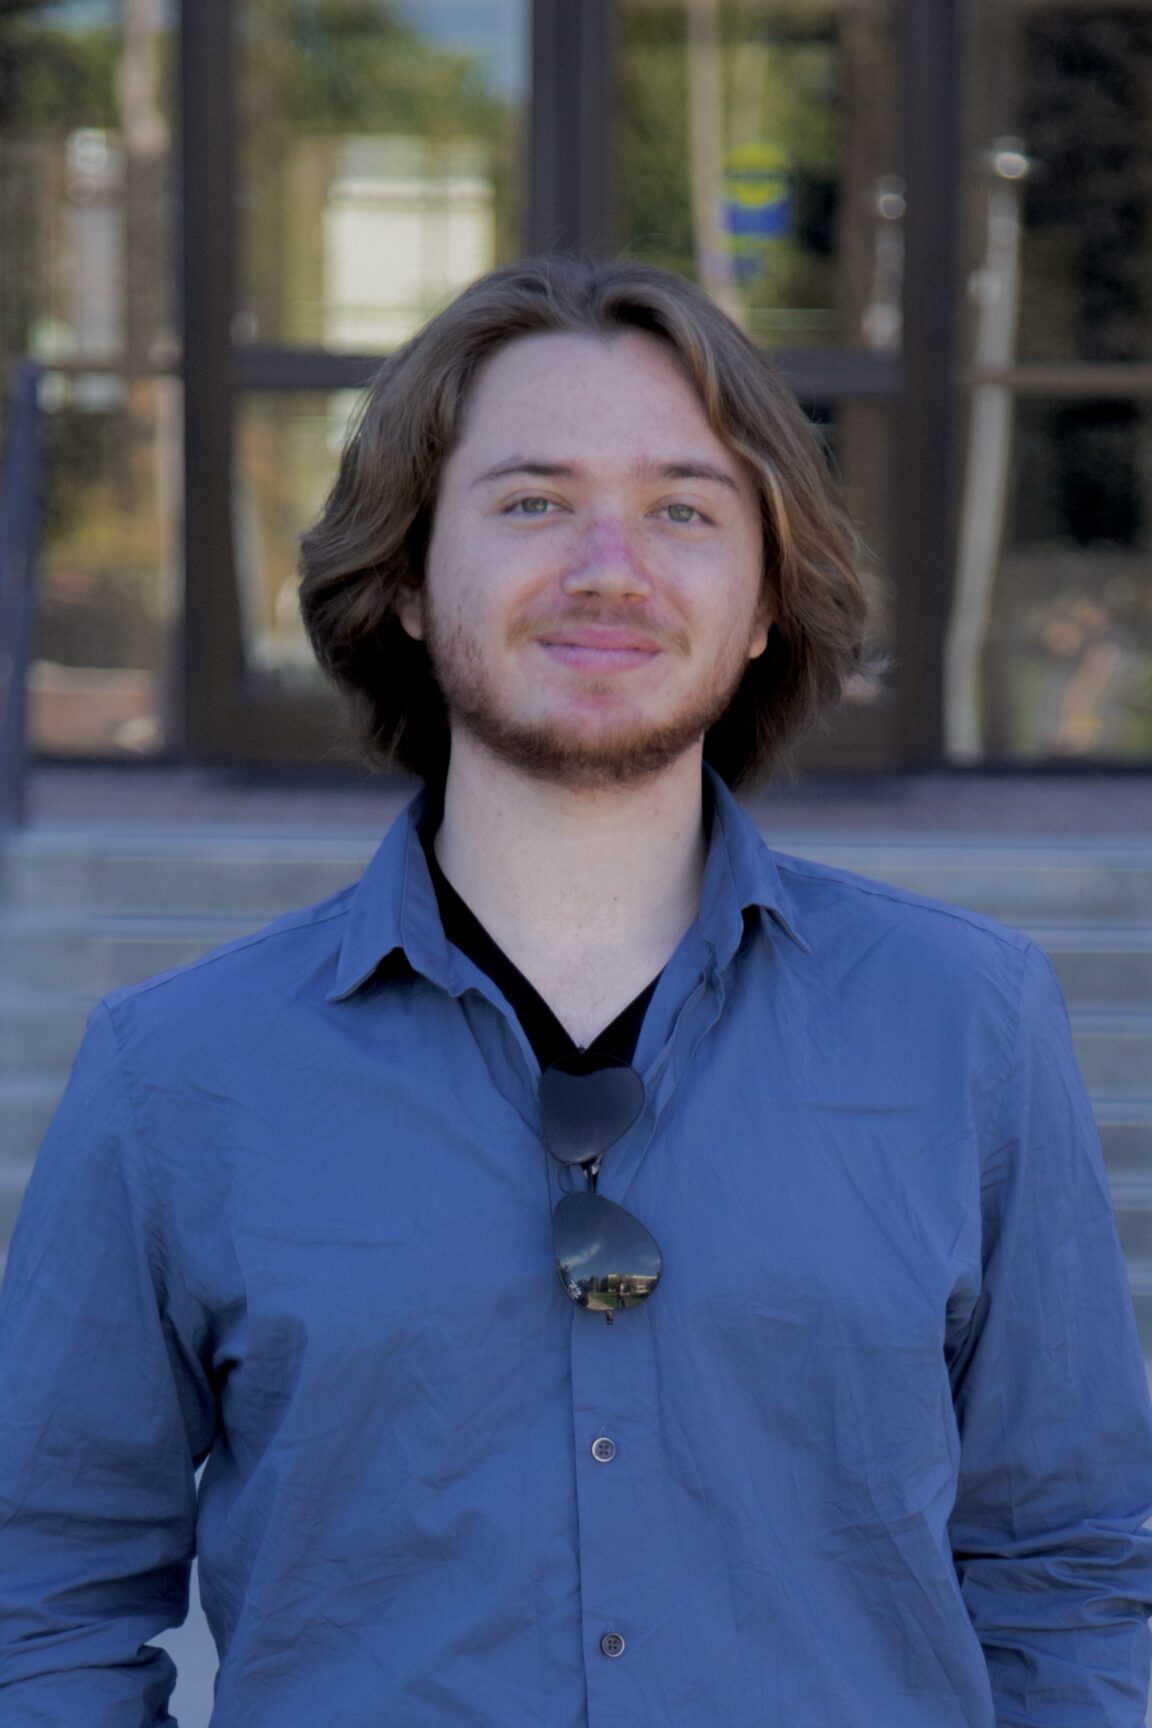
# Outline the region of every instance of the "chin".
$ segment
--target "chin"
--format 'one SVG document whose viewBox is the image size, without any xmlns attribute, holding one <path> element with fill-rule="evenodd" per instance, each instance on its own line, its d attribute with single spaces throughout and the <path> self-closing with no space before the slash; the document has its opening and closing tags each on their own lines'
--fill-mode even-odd
<svg viewBox="0 0 1152 1728">
<path fill-rule="evenodd" d="M 653 719 L 612 726 L 580 726 L 546 718 L 535 721 L 520 721 L 504 715 L 497 724 L 490 713 L 480 725 L 470 721 L 468 727 L 488 751 L 519 771 L 534 778 L 583 790 L 617 787 L 650 778 L 663 771 L 702 741 L 704 731 L 694 716 L 688 723 L 668 723 Z"/>
</svg>

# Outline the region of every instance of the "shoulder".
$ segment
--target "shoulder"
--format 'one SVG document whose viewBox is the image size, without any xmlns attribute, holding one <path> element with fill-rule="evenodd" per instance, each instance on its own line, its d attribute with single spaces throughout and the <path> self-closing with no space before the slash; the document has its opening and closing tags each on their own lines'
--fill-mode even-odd
<svg viewBox="0 0 1152 1728">
<path fill-rule="evenodd" d="M 305 997 L 320 1000 L 332 986 L 355 883 L 318 902 L 286 913 L 256 930 L 210 950 L 188 963 L 110 993 L 101 1002 L 120 1041 L 131 1046 L 146 1040 L 157 1047 L 206 1035 L 216 1042 L 250 1033 L 257 1015 L 263 1023 Z"/>
<path fill-rule="evenodd" d="M 955 946 L 962 950 L 991 951 L 1003 954 L 1022 954 L 1033 945 L 1026 934 L 1002 922 L 951 903 L 919 894 L 848 870 L 779 852 L 770 853 L 798 909 L 818 921 L 844 919 L 866 922 L 870 927 L 899 930 L 915 940 Z"/>
<path fill-rule="evenodd" d="M 975 1009 L 999 1019 L 1009 1034 L 1018 1017 L 1022 993 L 1052 974 L 1049 961 L 1030 936 L 993 918 L 831 865 L 773 852 L 772 856 L 797 930 L 811 947 L 813 964 L 833 980 L 852 976 L 854 982 L 883 992 L 886 999 L 909 1004 L 914 1012 L 927 1003 L 934 1012 Z"/>
</svg>

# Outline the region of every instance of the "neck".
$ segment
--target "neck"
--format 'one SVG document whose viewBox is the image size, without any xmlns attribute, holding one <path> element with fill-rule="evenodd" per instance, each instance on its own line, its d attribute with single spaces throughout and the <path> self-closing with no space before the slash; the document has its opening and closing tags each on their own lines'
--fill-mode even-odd
<svg viewBox="0 0 1152 1728">
<path fill-rule="evenodd" d="M 444 872 L 493 937 L 528 976 L 549 974 L 580 958 L 623 972 L 649 967 L 651 976 L 663 966 L 697 913 L 706 854 L 702 799 L 702 745 L 641 783 L 586 790 L 534 779 L 500 761 L 467 735 L 454 734 L 436 853 Z"/>
</svg>

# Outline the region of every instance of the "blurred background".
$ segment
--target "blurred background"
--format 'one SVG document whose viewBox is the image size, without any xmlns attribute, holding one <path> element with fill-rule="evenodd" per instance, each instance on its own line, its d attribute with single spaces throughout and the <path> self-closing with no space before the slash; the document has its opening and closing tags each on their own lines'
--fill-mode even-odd
<svg viewBox="0 0 1152 1728">
<path fill-rule="evenodd" d="M 750 801 L 773 844 L 1006 919 L 1040 940 L 1057 966 L 1100 1131 L 1147 1362 L 1152 1350 L 1152 0 L 184 0 L 0 0 L 0 686 L 0 1257 L 92 1002 L 355 879 L 411 785 L 359 770 L 301 634 L 296 605 L 296 537 L 319 511 L 362 389 L 381 359 L 478 273 L 530 251 L 572 249 L 655 262 L 696 278 L 775 358 L 818 431 L 865 542 L 887 672 L 857 679 L 835 721 L 804 743 L 798 778 Z M 215 1657 L 197 1612 L 168 1642 L 180 1661 L 176 1709 L 185 1728 L 208 1722 Z"/>
<path fill-rule="evenodd" d="M 1152 2 L 1010 0 L 198 0 L 0 0 L 0 385 L 8 399 L 17 362 L 35 358 L 46 468 L 34 641 L 28 673 L 30 747 L 42 757 L 295 765 L 338 759 L 342 745 L 295 616 L 296 535 L 319 508 L 358 392 L 377 361 L 482 270 L 530 250 L 569 246 L 653 261 L 697 278 L 774 354 L 820 430 L 870 551 L 892 670 L 880 686 L 861 681 L 836 729 L 809 746 L 806 767 L 850 771 L 961 765 L 1152 764 Z"/>
</svg>

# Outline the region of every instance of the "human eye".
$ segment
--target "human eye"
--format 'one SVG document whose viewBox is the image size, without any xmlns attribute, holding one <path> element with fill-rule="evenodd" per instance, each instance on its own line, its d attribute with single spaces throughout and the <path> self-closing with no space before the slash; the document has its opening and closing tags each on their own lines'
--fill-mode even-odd
<svg viewBox="0 0 1152 1728">
<path fill-rule="evenodd" d="M 704 514 L 699 508 L 682 501 L 674 501 L 661 507 L 674 524 L 691 526 L 699 523 L 708 524 L 713 520 Z"/>
<path fill-rule="evenodd" d="M 501 512 L 506 515 L 543 516 L 551 509 L 555 507 L 554 501 L 538 495 L 528 495 L 512 501 Z"/>
</svg>

